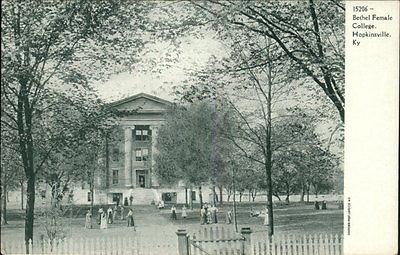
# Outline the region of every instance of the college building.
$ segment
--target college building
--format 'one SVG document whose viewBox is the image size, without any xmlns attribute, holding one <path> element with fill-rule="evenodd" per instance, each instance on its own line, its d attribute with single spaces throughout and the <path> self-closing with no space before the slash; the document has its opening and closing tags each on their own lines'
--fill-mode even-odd
<svg viewBox="0 0 400 255">
<path fill-rule="evenodd" d="M 161 199 L 168 203 L 184 203 L 190 199 L 194 202 L 198 202 L 198 195 L 196 191 L 188 192 L 183 183 L 179 185 L 169 187 L 160 185 L 154 170 L 155 163 L 154 156 L 157 153 L 155 145 L 157 141 L 157 136 L 158 130 L 165 120 L 164 115 L 173 104 L 168 101 L 152 95 L 141 93 L 109 104 L 115 110 L 118 117 L 118 127 L 115 133 L 114 137 L 110 138 L 108 148 L 106 170 L 102 173 L 101 169 L 95 181 L 94 200 L 94 204 L 107 204 L 119 202 L 122 203 L 127 200 L 132 196 L 133 200 L 133 204 L 145 204 L 158 203 Z M 89 186 L 83 182 L 81 185 L 76 185 L 73 188 L 73 202 L 79 204 L 87 204 L 91 202 L 91 197 Z M 206 202 L 208 193 L 211 192 L 207 187 L 204 187 L 203 197 Z"/>
</svg>

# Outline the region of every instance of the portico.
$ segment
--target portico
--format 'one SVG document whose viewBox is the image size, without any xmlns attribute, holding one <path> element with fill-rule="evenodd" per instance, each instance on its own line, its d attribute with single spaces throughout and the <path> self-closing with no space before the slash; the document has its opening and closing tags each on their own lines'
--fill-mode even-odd
<svg viewBox="0 0 400 255">
<path fill-rule="evenodd" d="M 146 94 L 143 93 L 112 103 L 112 107 L 117 110 L 120 115 L 119 125 L 122 129 L 123 135 L 122 143 L 120 146 L 123 151 L 123 162 L 114 163 L 112 166 L 113 169 L 120 169 L 124 172 L 118 175 L 118 181 L 114 181 L 114 187 L 118 187 L 128 189 L 158 187 L 159 184 L 153 170 L 154 166 L 154 155 L 156 152 L 156 145 L 158 129 L 164 120 L 163 116 L 170 106 L 171 102 Z"/>
</svg>

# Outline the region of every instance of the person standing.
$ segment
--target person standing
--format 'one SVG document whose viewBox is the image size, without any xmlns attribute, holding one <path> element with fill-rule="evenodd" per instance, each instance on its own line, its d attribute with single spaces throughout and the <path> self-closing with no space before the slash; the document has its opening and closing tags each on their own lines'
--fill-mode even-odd
<svg viewBox="0 0 400 255">
<path fill-rule="evenodd" d="M 128 227 L 133 227 L 134 229 L 135 232 L 135 226 L 133 216 L 133 210 L 131 209 L 129 209 L 129 211 L 127 215 Z"/>
<path fill-rule="evenodd" d="M 217 214 L 218 210 L 215 205 L 216 204 L 213 204 L 210 210 L 211 212 L 212 221 L 214 224 L 218 223 Z"/>
<path fill-rule="evenodd" d="M 229 210 L 227 212 L 226 218 L 226 222 L 227 224 L 231 224 L 232 222 L 232 212 L 233 211 Z"/>
<path fill-rule="evenodd" d="M 85 223 L 85 228 L 90 229 L 92 228 L 92 215 L 89 209 L 86 214 Z"/>
<path fill-rule="evenodd" d="M 187 215 L 185 204 L 182 208 L 182 218 L 185 219 L 186 219 Z"/>
<path fill-rule="evenodd" d="M 264 224 L 265 226 L 269 225 L 268 210 L 267 206 L 265 209 L 264 218 Z"/>
<path fill-rule="evenodd" d="M 106 212 L 103 211 L 101 214 L 101 218 L 100 229 L 107 229 L 108 225 L 107 227 L 107 217 Z"/>
<path fill-rule="evenodd" d="M 113 211 L 111 207 L 109 207 L 107 211 L 107 219 L 109 224 L 112 224 L 113 222 Z"/>
<path fill-rule="evenodd" d="M 98 213 L 97 222 L 99 226 L 101 223 L 101 217 L 103 212 L 104 212 L 102 208 L 99 208 Z"/>
<path fill-rule="evenodd" d="M 176 220 L 176 218 L 177 220 L 176 209 L 175 205 L 172 205 L 171 210 L 171 216 L 172 220 Z"/>
<path fill-rule="evenodd" d="M 114 222 L 117 218 L 118 207 L 119 206 L 115 205 L 113 211 L 113 220 Z"/>
<path fill-rule="evenodd" d="M 124 220 L 124 206 L 120 205 L 121 214 L 120 218 L 122 219 L 120 220 Z"/>
<path fill-rule="evenodd" d="M 212 220 L 211 217 L 212 217 L 211 214 L 211 206 L 209 209 L 207 205 L 206 210 L 206 216 L 207 216 L 206 220 L 207 224 L 210 224 Z"/>
<path fill-rule="evenodd" d="M 129 200 L 130 205 L 134 204 L 133 203 L 133 197 L 134 196 L 130 195 Z"/>
<path fill-rule="evenodd" d="M 205 214 L 206 214 L 204 206 L 203 205 L 200 211 L 200 221 L 201 225 L 205 224 L 206 223 L 205 218 L 206 220 Z"/>
</svg>

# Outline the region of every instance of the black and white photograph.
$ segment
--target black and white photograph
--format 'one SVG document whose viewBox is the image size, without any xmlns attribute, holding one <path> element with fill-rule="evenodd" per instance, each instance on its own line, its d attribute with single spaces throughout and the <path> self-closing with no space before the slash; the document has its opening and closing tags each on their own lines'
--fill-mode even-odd
<svg viewBox="0 0 400 255">
<path fill-rule="evenodd" d="M 349 72 L 349 49 L 355 52 L 367 45 L 397 43 L 397 52 L 388 46 L 384 56 L 398 55 L 398 33 L 383 27 L 398 24 L 398 11 L 380 9 L 363 1 L 319 0 L 200 1 L 66 0 L 3 0 L 1 4 L 1 175 L 0 183 L 1 254 L 192 255 L 329 255 L 356 254 L 353 250 L 346 253 L 346 240 L 361 232 L 355 219 L 373 210 L 388 216 L 397 206 L 397 199 L 392 190 L 395 184 L 385 186 L 380 176 L 370 185 L 354 174 L 362 167 L 368 177 L 368 154 L 363 154 L 362 163 L 357 153 L 347 152 L 349 147 L 346 122 L 350 123 L 349 140 L 356 143 L 358 153 L 371 147 L 354 140 L 354 114 L 346 114 L 345 101 L 356 102 L 358 95 L 347 97 L 346 89 L 358 87 L 348 82 L 355 72 Z M 396 254 L 396 248 L 378 241 L 375 248 L 357 254 Z M 375 196 L 365 197 L 379 187 L 390 196 L 382 196 L 379 209 L 373 206 Z M 382 109 L 398 108 L 398 86 L 396 98 L 383 97 L 377 89 L 376 99 L 392 103 Z M 357 177 L 366 193 L 362 198 L 351 190 Z M 368 224 L 367 228 L 386 225 L 390 219 L 396 229 L 397 219 L 394 215 L 385 222 Z M 390 139 L 385 136 L 372 147 L 388 155 L 379 143 Z M 393 158 L 387 158 L 379 171 L 384 174 Z M 395 114 L 386 131 L 394 136 Z M 370 111 L 357 113 L 362 116 L 383 116 Z M 391 181 L 399 177 L 391 171 L 387 176 Z M 381 78 L 393 92 L 392 81 Z M 398 59 L 387 64 L 394 68 L 399 64 Z M 388 1 L 387 5 L 398 6 L 398 1 Z M 365 61 L 357 57 L 357 67 Z"/>
</svg>

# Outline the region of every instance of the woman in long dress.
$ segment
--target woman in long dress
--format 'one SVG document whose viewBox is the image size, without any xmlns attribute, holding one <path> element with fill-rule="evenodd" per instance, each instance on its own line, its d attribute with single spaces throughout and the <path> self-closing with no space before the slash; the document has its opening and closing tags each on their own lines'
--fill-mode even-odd
<svg viewBox="0 0 400 255">
<path fill-rule="evenodd" d="M 212 220 L 214 224 L 218 223 L 218 221 L 217 214 L 218 210 L 214 204 L 211 209 L 212 211 Z"/>
<path fill-rule="evenodd" d="M 100 225 L 101 223 L 101 218 L 103 211 L 102 207 L 101 209 L 100 207 L 98 211 L 97 224 Z"/>
<path fill-rule="evenodd" d="M 106 229 L 108 228 L 107 221 L 107 217 L 106 212 L 103 211 L 101 215 L 101 218 L 100 229 Z"/>
<path fill-rule="evenodd" d="M 204 206 L 203 206 L 200 211 L 200 221 L 201 225 L 205 224 L 205 210 Z"/>
<path fill-rule="evenodd" d="M 91 210 L 88 210 L 86 215 L 85 222 L 85 228 L 91 229 L 92 227 L 92 215 L 90 211 Z"/>
<path fill-rule="evenodd" d="M 133 216 L 133 210 L 131 209 L 129 209 L 129 211 L 127 215 L 128 227 L 133 227 L 135 231 L 135 226 Z"/>
<path fill-rule="evenodd" d="M 176 211 L 176 207 L 173 205 L 171 208 L 171 216 L 172 220 L 176 220 L 177 218 Z"/>
<path fill-rule="evenodd" d="M 233 211 L 229 210 L 227 212 L 226 218 L 226 222 L 227 224 L 231 224 L 232 222 L 232 212 Z"/>
<path fill-rule="evenodd" d="M 187 216 L 186 208 L 184 205 L 182 208 L 182 217 L 184 220 Z"/>
<path fill-rule="evenodd" d="M 124 206 L 120 205 L 121 213 L 121 218 L 120 216 L 121 220 L 124 220 Z"/>
<path fill-rule="evenodd" d="M 268 219 L 269 221 L 268 216 L 268 208 L 265 208 L 264 219 L 264 225 L 267 226 L 269 224 Z"/>
<path fill-rule="evenodd" d="M 113 211 L 111 207 L 109 207 L 107 211 L 107 219 L 109 224 L 112 224 L 113 222 Z"/>
</svg>

